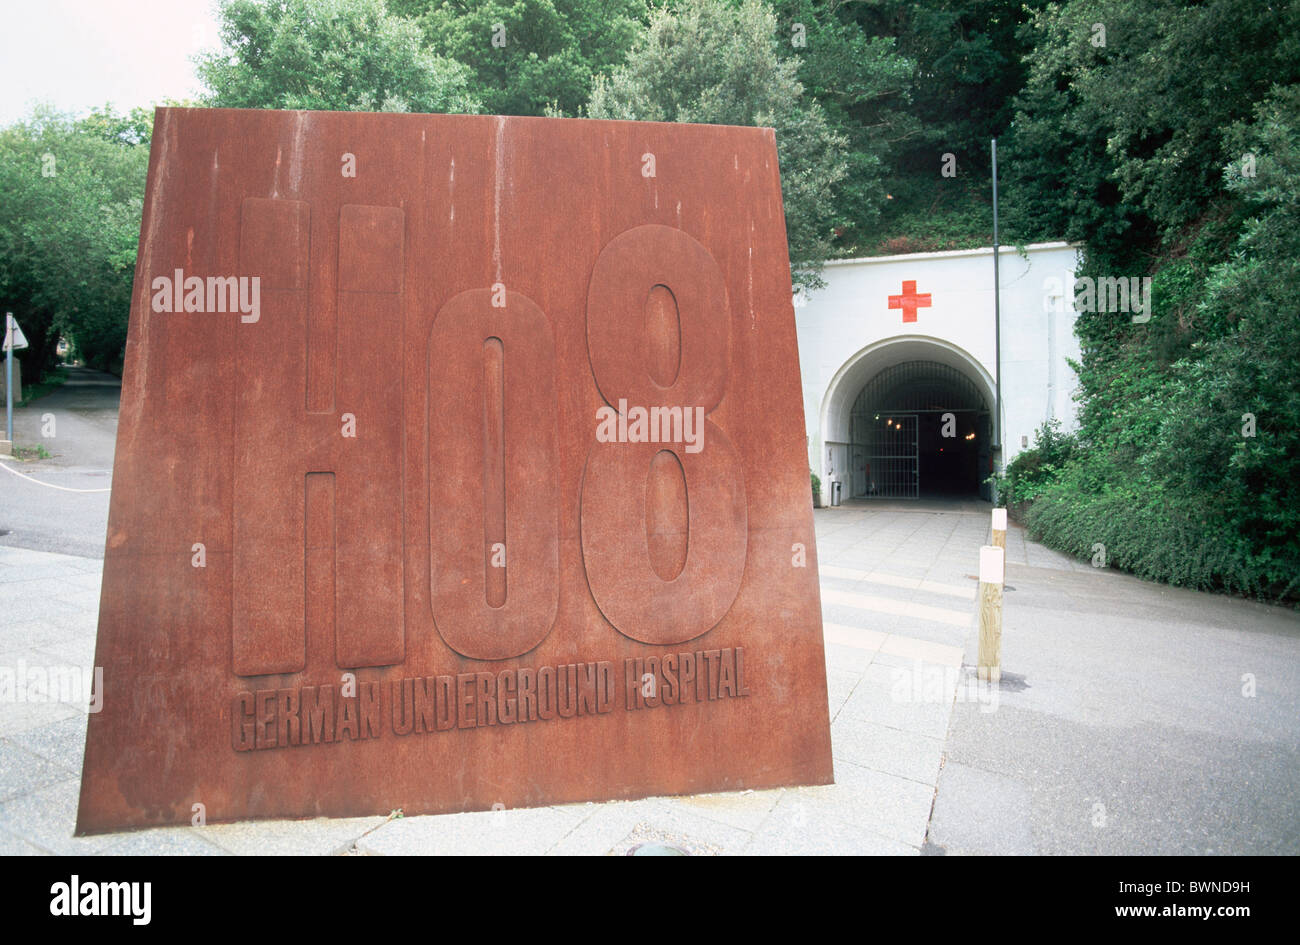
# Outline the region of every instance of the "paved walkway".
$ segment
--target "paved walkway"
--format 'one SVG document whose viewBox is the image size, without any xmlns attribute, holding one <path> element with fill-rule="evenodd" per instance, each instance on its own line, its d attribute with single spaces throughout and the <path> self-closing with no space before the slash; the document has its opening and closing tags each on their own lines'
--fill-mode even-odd
<svg viewBox="0 0 1300 945">
<path fill-rule="evenodd" d="M 85 711 L 70 704 L 0 704 L 0 853 L 551 853 L 619 853 L 642 841 L 669 841 L 698 852 L 917 854 L 925 839 L 964 641 L 971 631 L 975 582 L 963 576 L 976 567 L 978 545 L 987 539 L 987 507 L 974 502 L 969 509 L 878 506 L 821 510 L 816 515 L 826 626 L 828 678 L 836 783 L 830 786 L 454 815 L 343 820 L 285 821 L 165 829 L 74 839 L 72 835 L 85 727 Z M 101 561 L 24 549 L 0 548 L 0 666 L 91 666 Z"/>
</svg>

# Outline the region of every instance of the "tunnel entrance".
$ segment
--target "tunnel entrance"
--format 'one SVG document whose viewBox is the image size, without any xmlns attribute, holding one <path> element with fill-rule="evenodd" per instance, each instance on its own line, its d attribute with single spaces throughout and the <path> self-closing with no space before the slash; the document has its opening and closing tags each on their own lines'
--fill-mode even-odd
<svg viewBox="0 0 1300 945">
<path fill-rule="evenodd" d="M 880 369 L 862 388 L 851 407 L 849 455 L 851 498 L 909 498 L 980 495 L 990 469 L 991 422 L 989 408 L 979 388 L 963 372 L 945 363 L 912 359 Z"/>
</svg>

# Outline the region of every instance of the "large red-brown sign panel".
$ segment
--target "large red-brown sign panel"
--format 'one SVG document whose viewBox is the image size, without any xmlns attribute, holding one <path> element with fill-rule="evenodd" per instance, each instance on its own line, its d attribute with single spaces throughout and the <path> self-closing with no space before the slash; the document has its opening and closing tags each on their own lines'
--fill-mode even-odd
<svg viewBox="0 0 1300 945">
<path fill-rule="evenodd" d="M 128 341 L 96 658 L 104 673 L 103 711 L 90 717 L 78 825 L 80 831 L 243 818 L 441 812 L 818 783 L 832 778 L 821 620 L 795 331 L 774 134 L 769 129 L 498 117 L 162 109 L 156 119 Z"/>
</svg>

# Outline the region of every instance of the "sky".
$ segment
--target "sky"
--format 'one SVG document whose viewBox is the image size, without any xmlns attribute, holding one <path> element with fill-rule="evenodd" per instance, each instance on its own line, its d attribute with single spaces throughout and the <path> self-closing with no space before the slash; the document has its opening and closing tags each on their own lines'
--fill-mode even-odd
<svg viewBox="0 0 1300 945">
<path fill-rule="evenodd" d="M 111 100 L 120 113 L 136 106 L 150 106 L 166 98 L 194 98 L 200 90 L 189 56 L 217 45 L 216 0 L 0 0 L 0 26 L 5 40 L 0 50 L 0 125 L 6 125 L 28 114 L 37 100 L 80 115 Z"/>
</svg>

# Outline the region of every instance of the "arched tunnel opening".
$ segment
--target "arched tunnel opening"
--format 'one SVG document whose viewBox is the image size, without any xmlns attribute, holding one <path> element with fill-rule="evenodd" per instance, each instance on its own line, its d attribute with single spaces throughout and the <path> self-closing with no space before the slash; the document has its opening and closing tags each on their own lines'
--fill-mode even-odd
<svg viewBox="0 0 1300 945">
<path fill-rule="evenodd" d="M 956 367 L 934 361 L 912 360 L 891 365 L 878 372 L 863 387 L 852 405 L 850 417 L 850 498 L 876 498 L 972 497 L 989 494 L 984 481 L 990 474 L 991 417 L 988 404 L 978 386 Z"/>
</svg>

